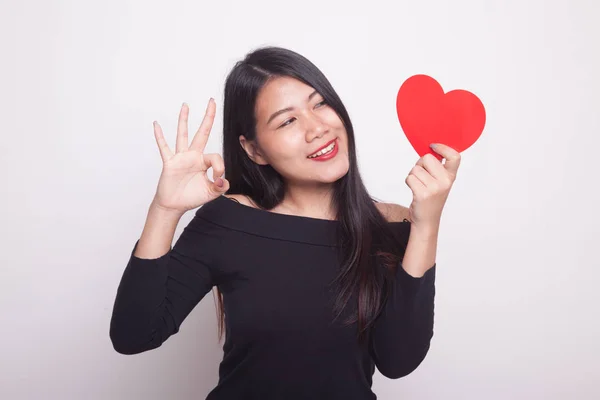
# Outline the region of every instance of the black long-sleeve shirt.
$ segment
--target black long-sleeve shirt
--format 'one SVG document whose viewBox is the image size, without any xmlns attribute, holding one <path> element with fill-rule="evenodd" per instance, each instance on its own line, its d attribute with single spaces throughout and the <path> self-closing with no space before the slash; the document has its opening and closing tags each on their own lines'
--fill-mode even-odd
<svg viewBox="0 0 600 400">
<path fill-rule="evenodd" d="M 375 366 L 384 376 L 395 379 L 411 373 L 425 359 L 433 334 L 435 282 L 435 264 L 421 277 L 412 277 L 399 265 L 393 290 L 366 341 L 361 344 L 356 340 L 357 325 L 344 326 L 342 320 L 332 321 L 332 293 L 330 284 L 336 275 L 339 264 L 336 254 L 336 221 L 274 213 L 239 204 L 223 195 L 199 208 L 174 245 L 165 255 L 155 259 L 142 259 L 134 256 L 136 242 L 118 288 L 110 326 L 110 335 L 114 348 L 121 354 L 135 354 L 158 347 L 179 329 L 183 321 L 202 298 L 216 285 L 222 291 L 226 316 L 226 334 L 223 359 L 220 365 L 218 385 L 208 395 L 207 400 L 228 399 L 299 399 L 355 400 L 377 399 L 371 388 Z M 389 222 L 408 241 L 410 222 Z"/>
</svg>

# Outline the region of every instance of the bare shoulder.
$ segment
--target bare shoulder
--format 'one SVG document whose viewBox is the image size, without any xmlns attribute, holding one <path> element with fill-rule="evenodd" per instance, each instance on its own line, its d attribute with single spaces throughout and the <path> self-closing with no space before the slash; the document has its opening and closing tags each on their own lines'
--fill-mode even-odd
<svg viewBox="0 0 600 400">
<path fill-rule="evenodd" d="M 409 208 L 403 206 L 398 204 L 390 203 L 374 203 L 380 212 L 386 219 L 389 222 L 401 222 L 405 220 L 405 219 L 410 221 L 409 214 Z"/>
<path fill-rule="evenodd" d="M 248 197 L 244 195 L 240 194 L 224 194 L 225 197 L 236 200 L 240 203 L 247 206 L 254 207 L 255 207 L 255 205 L 249 201 Z"/>
</svg>

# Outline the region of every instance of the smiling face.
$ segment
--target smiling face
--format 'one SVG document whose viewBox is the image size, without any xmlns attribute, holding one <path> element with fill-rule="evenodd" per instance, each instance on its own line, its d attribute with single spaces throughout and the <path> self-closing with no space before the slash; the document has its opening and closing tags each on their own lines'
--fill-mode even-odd
<svg viewBox="0 0 600 400">
<path fill-rule="evenodd" d="M 255 111 L 256 119 L 256 140 L 248 141 L 244 136 L 240 136 L 240 142 L 252 160 L 258 164 L 265 165 L 269 164 L 290 184 L 306 185 L 323 183 L 327 184 L 332 183 L 344 176 L 349 169 L 347 134 L 341 119 L 331 107 L 324 102 L 324 98 L 313 88 L 296 79 L 289 77 L 276 77 L 267 82 L 258 95 Z M 316 158 L 310 157 L 321 148 L 331 151 Z"/>
</svg>

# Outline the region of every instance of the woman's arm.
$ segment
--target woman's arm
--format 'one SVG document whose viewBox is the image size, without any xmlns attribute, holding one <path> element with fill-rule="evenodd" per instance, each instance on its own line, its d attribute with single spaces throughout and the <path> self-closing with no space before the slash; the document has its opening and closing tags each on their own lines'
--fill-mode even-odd
<svg viewBox="0 0 600 400">
<path fill-rule="evenodd" d="M 378 368 L 382 374 L 391 378 L 398 378 L 408 374 L 418 367 L 428 352 L 433 334 L 436 254 L 437 240 L 442 211 L 456 177 L 461 160 L 461 154 L 447 145 L 437 143 L 430 145 L 432 149 L 444 159 L 445 163 L 429 152 L 419 159 L 408 175 L 405 181 L 413 193 L 413 200 L 407 211 L 411 230 L 403 260 L 399 266 L 394 289 L 373 330 L 372 344 L 372 354 Z"/>
<path fill-rule="evenodd" d="M 176 228 L 183 214 L 178 212 L 165 210 L 156 205 L 153 200 L 149 208 L 145 224 L 134 254 L 136 257 L 144 259 L 154 259 L 164 255 L 170 250 Z"/>
<path fill-rule="evenodd" d="M 433 335 L 434 315 L 435 281 L 436 268 L 435 259 L 435 241 L 432 237 L 421 236 L 420 232 L 411 231 L 404 258 L 398 266 L 393 287 L 382 312 L 376 321 L 371 332 L 371 353 L 374 361 L 379 371 L 388 378 L 395 379 L 408 375 L 418 367 L 428 353 Z"/>
<path fill-rule="evenodd" d="M 135 244 L 117 290 L 110 325 L 110 336 L 114 349 L 121 354 L 135 354 L 159 347 L 172 335 L 178 332 L 180 325 L 198 303 L 214 285 L 213 274 L 210 267 L 215 249 L 213 243 L 207 243 L 203 232 L 207 229 L 205 221 L 196 215 L 183 231 L 172 250 L 171 245 L 178 218 L 151 209 L 142 236 Z"/>
<path fill-rule="evenodd" d="M 436 258 L 439 228 L 426 229 L 421 229 L 417 227 L 411 227 L 410 234 L 406 250 L 401 265 L 410 276 L 417 278 L 422 277 L 435 263 Z"/>
<path fill-rule="evenodd" d="M 383 310 L 371 330 L 371 354 L 378 369 L 384 376 L 395 379 L 408 375 L 418 367 L 428 352 L 433 334 L 435 283 L 435 263 L 438 229 L 421 229 L 410 224 L 394 225 L 401 229 L 400 235 L 408 240 L 402 261 L 397 267 L 394 284 Z M 385 204 L 385 217 L 390 222 L 404 221 L 409 217 L 407 208 L 393 204 Z"/>
</svg>

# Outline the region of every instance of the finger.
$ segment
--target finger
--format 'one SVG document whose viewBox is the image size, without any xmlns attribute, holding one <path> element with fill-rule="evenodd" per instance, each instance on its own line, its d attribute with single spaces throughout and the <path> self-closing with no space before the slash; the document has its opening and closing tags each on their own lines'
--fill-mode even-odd
<svg viewBox="0 0 600 400">
<path fill-rule="evenodd" d="M 176 154 L 187 150 L 188 146 L 188 124 L 189 106 L 185 103 L 183 103 L 179 115 L 177 130 L 176 147 Z"/>
<path fill-rule="evenodd" d="M 410 173 L 414 175 L 425 187 L 431 187 L 435 185 L 435 177 L 431 176 L 429 172 L 421 166 L 419 165 L 415 165 L 412 169 Z"/>
<path fill-rule="evenodd" d="M 216 111 L 216 107 L 214 99 L 210 98 L 203 120 L 191 143 L 190 150 L 197 150 L 203 152 L 205 148 L 213 124 Z"/>
<path fill-rule="evenodd" d="M 165 139 L 161 128 L 157 121 L 153 121 L 154 130 L 154 134 L 159 150 L 163 162 L 165 162 L 171 158 L 173 154 L 168 145 Z"/>
<path fill-rule="evenodd" d="M 447 171 L 451 173 L 455 176 L 457 172 L 460 165 L 461 157 L 460 153 L 449 146 L 439 143 L 435 143 L 430 146 L 434 151 L 442 156 L 446 159 L 444 166 Z"/>
<path fill-rule="evenodd" d="M 224 193 L 229 190 L 230 184 L 227 179 L 223 178 L 224 170 L 224 163 L 223 159 L 220 155 L 215 153 L 216 154 L 210 154 L 204 155 L 205 164 L 207 168 L 212 168 L 213 172 L 213 180 L 209 183 L 211 192 L 220 194 Z"/>
<path fill-rule="evenodd" d="M 230 184 L 228 180 L 224 178 L 217 178 L 217 179 L 214 184 L 213 182 L 214 187 L 213 190 L 219 192 L 219 193 L 223 193 L 227 192 L 230 188 Z"/>
<path fill-rule="evenodd" d="M 434 179 L 438 180 L 442 180 L 446 179 L 447 172 L 444 166 L 441 161 L 436 158 L 433 154 L 428 153 L 423 156 L 416 164 L 423 167 Z"/>
<path fill-rule="evenodd" d="M 409 174 L 405 180 L 405 183 L 408 185 L 412 192 L 415 198 L 418 194 L 426 189 L 422 182 L 414 175 L 413 174 Z"/>
<path fill-rule="evenodd" d="M 205 162 L 206 170 L 212 167 L 212 174 L 213 182 L 224 174 L 224 162 L 222 157 L 218 154 L 214 153 L 215 154 L 209 154 L 203 155 Z"/>
</svg>

